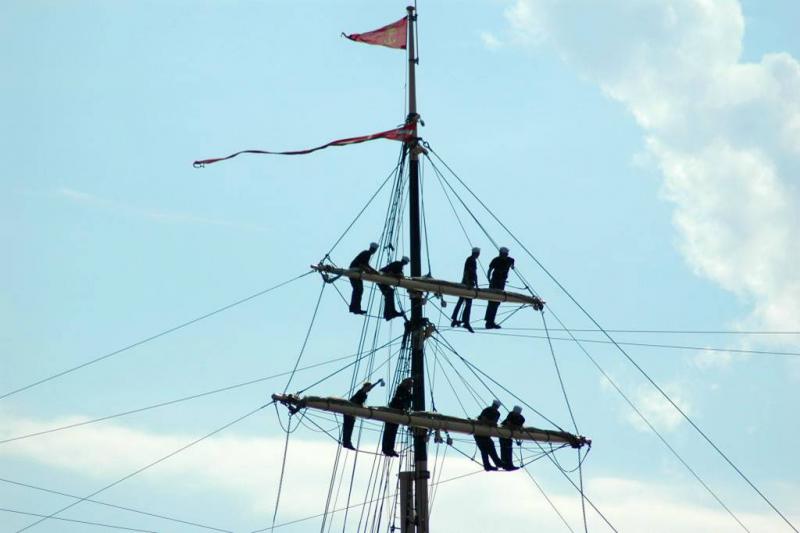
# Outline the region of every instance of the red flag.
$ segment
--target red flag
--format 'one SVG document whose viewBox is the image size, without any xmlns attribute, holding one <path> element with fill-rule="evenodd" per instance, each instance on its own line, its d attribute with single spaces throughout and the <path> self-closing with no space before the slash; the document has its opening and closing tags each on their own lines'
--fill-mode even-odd
<svg viewBox="0 0 800 533">
<path fill-rule="evenodd" d="M 357 34 L 343 35 L 351 40 L 371 44 L 384 46 L 392 48 L 406 49 L 407 43 L 407 24 L 408 20 L 405 16 L 404 18 L 376 30 L 365 33 Z"/>
<path fill-rule="evenodd" d="M 360 143 L 376 139 L 384 139 L 395 140 L 403 142 L 410 140 L 414 132 L 413 125 L 406 124 L 401 127 L 369 135 L 342 139 L 332 141 L 324 145 L 313 148 L 303 150 L 278 152 L 261 150 L 245 150 L 223 157 L 200 160 L 193 162 L 194 167 L 202 167 L 208 164 L 230 159 L 244 153 L 255 154 L 282 155 L 299 155 L 308 154 L 332 146 L 342 146 Z"/>
</svg>

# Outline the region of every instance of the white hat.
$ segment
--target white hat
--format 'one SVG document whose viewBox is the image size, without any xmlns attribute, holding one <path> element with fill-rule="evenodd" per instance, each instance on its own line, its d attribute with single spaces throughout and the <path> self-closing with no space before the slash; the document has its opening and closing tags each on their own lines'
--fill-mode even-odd
<svg viewBox="0 0 800 533">
<path fill-rule="evenodd" d="M 372 251 L 377 250 L 379 247 L 378 243 L 374 242 L 371 242 L 369 246 L 369 249 Z"/>
</svg>

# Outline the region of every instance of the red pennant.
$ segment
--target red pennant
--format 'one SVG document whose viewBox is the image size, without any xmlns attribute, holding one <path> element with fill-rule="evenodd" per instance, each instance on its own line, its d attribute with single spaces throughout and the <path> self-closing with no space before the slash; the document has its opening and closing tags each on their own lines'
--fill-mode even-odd
<svg viewBox="0 0 800 533">
<path fill-rule="evenodd" d="M 321 146 L 304 150 L 279 152 L 262 150 L 243 150 L 224 157 L 199 160 L 193 163 L 193 167 L 202 167 L 209 164 L 231 159 L 241 154 L 285 155 L 300 155 L 307 154 L 333 146 L 342 146 L 360 143 L 377 139 L 386 139 L 404 142 L 411 140 L 414 130 L 412 125 L 407 124 L 402 127 L 369 135 L 335 140 Z"/>
<path fill-rule="evenodd" d="M 345 37 L 354 41 L 400 49 L 406 49 L 407 43 L 407 26 L 408 20 L 405 16 L 404 18 L 376 30 L 365 33 L 345 35 Z"/>
</svg>

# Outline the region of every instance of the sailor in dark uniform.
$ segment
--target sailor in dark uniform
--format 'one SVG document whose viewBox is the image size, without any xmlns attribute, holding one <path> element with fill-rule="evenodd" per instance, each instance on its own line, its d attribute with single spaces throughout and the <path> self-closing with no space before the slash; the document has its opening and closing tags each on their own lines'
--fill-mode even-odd
<svg viewBox="0 0 800 533">
<path fill-rule="evenodd" d="M 475 333 L 470 324 L 470 320 L 472 301 L 470 298 L 460 297 L 451 316 L 451 327 L 456 327 L 461 325 L 469 331 Z M 477 259 L 480 254 L 480 248 L 473 246 L 471 255 L 465 261 L 461 283 L 472 289 L 478 287 L 477 268 Z M 463 312 L 459 321 L 458 313 L 463 303 Z"/>
<path fill-rule="evenodd" d="M 355 450 L 351 440 L 354 427 L 355 419 L 353 416 L 347 415 L 343 415 L 342 446 L 351 450 Z M 349 401 L 359 406 L 363 406 L 366 401 L 368 393 L 379 383 L 382 384 L 383 380 L 382 379 L 374 384 L 367 382 L 349 399 Z"/>
<path fill-rule="evenodd" d="M 388 321 L 400 316 L 404 316 L 404 313 L 397 311 L 395 304 L 395 291 L 393 287 L 388 285 L 379 284 L 378 286 L 384 297 L 384 318 Z M 379 270 L 379 272 L 399 277 L 403 277 L 403 267 L 410 262 L 408 256 L 403 256 L 401 260 L 391 262 Z"/>
<path fill-rule="evenodd" d="M 370 257 L 377 251 L 379 244 L 372 242 L 367 250 L 361 252 L 351 261 L 349 269 L 358 269 L 363 272 L 376 272 L 369 264 Z M 359 279 L 350 278 L 350 282 L 352 286 L 352 294 L 349 309 L 351 313 L 358 314 L 367 314 L 361 308 L 361 301 L 363 293 L 363 281 Z"/>
<path fill-rule="evenodd" d="M 412 402 L 412 389 L 413 381 L 410 377 L 404 379 L 398 386 L 394 395 L 388 406 L 388 407 L 405 411 L 411 408 Z M 382 440 L 382 451 L 384 455 L 392 457 L 397 457 L 398 455 L 394 448 L 398 428 L 397 424 L 386 422 Z"/>
<path fill-rule="evenodd" d="M 509 438 L 503 438 L 499 438 L 501 459 L 503 463 L 503 468 L 507 470 L 515 470 L 519 468 L 513 465 L 512 449 L 513 441 Z M 511 429 L 518 429 L 522 428 L 525 422 L 525 418 L 521 414 L 522 408 L 519 406 L 514 406 L 513 410 L 510 412 L 501 424 L 501 426 Z"/>
<path fill-rule="evenodd" d="M 504 465 L 502 461 L 498 456 L 496 450 L 493 440 L 488 436 L 481 436 L 475 435 L 474 438 L 481 455 L 484 468 L 487 471 L 494 471 Z M 499 408 L 502 403 L 498 400 L 494 400 L 491 406 L 484 408 L 478 418 L 478 422 L 486 425 L 497 426 L 500 416 Z M 489 458 L 494 462 L 494 466 L 491 465 Z"/>
<path fill-rule="evenodd" d="M 489 288 L 503 290 L 505 286 L 509 271 L 514 268 L 514 259 L 509 256 L 509 249 L 502 246 L 499 250 L 499 255 L 490 262 L 487 274 L 489 281 Z M 486 329 L 500 329 L 500 326 L 495 322 L 497 311 L 499 306 L 499 302 L 489 302 L 487 308 L 485 316 L 486 325 Z"/>
</svg>

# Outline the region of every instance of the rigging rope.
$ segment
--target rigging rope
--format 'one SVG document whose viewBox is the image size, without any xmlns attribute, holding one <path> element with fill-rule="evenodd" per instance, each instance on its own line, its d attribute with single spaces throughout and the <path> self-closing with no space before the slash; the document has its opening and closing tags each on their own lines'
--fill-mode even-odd
<svg viewBox="0 0 800 533">
<path fill-rule="evenodd" d="M 61 521 L 109 528 L 121 530 L 132 531 L 147 533 L 159 533 L 153 530 L 140 529 L 104 523 L 76 519 L 72 519 L 57 517 L 49 517 L 52 519 Z M 46 517 L 46 515 L 39 513 L 28 512 L 6 508 L 0 508 L 0 511 L 5 512 L 27 516 L 38 517 Z"/>
<path fill-rule="evenodd" d="M 521 248 L 578 308 L 609 340 L 619 351 L 682 417 L 717 453 L 791 529 L 797 533 L 800 532 L 776 506 L 694 421 L 650 376 L 597 321 L 538 259 L 508 228 L 452 169 L 439 157 L 437 153 L 426 144 L 426 146 L 462 185 Z"/>
<path fill-rule="evenodd" d="M 288 419 L 287 425 L 285 442 L 278 487 L 272 521 L 273 528 L 274 527 L 279 507 L 283 484 L 288 450 L 289 439 L 291 434 L 291 426 L 292 416 L 290 415 Z"/>
<path fill-rule="evenodd" d="M 327 283 L 323 283 L 315 306 L 314 311 L 298 356 L 293 369 L 283 391 L 284 395 L 288 389 L 304 353 L 306 347 L 314 324 L 324 292 Z"/>
<path fill-rule="evenodd" d="M 32 388 L 70 373 L 114 356 L 181 329 L 205 319 L 218 314 L 268 293 L 300 279 L 314 272 L 313 270 L 305 273 L 258 292 L 183 323 L 104 355 L 57 373 L 24 386 L 0 395 L 0 401 L 18 393 Z"/>
<path fill-rule="evenodd" d="M 44 517 L 20 529 L 16 533 L 27 530 L 35 526 L 44 521 L 55 517 L 61 513 L 117 485 L 174 456 L 226 429 L 256 413 L 271 403 L 260 406 L 218 428 L 164 456 L 107 485 Z"/>
<path fill-rule="evenodd" d="M 189 521 L 132 508 L 113 504 L 97 500 L 85 498 L 84 501 L 98 505 L 121 510 L 183 524 L 224 533 L 234 533 L 230 530 L 222 529 L 196 522 Z M 3 478 L 0 478 L 0 482 L 2 482 L 14 485 L 66 497 L 80 500 L 82 497 L 71 494 L 26 483 Z"/>
</svg>

